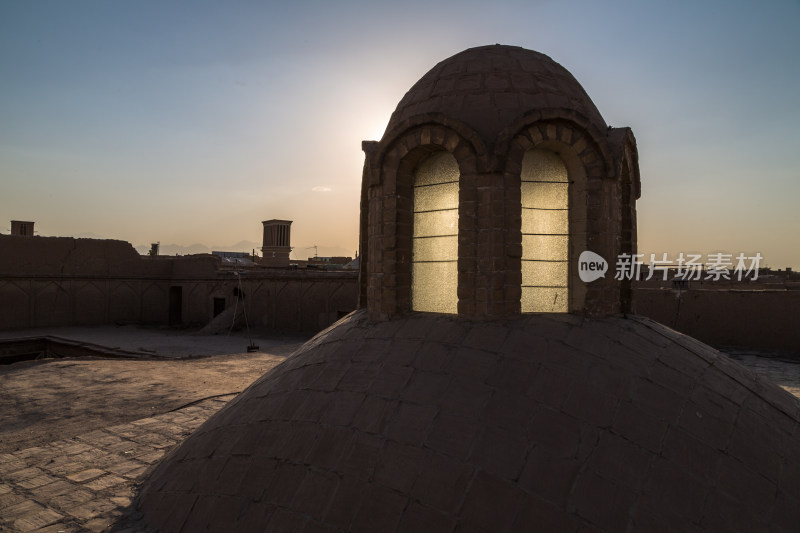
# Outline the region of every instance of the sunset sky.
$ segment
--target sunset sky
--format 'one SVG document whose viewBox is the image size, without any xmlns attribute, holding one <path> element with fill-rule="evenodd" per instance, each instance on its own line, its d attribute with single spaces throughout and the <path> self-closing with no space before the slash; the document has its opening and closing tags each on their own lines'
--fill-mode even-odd
<svg viewBox="0 0 800 533">
<path fill-rule="evenodd" d="M 609 125 L 631 127 L 638 141 L 643 196 L 637 204 L 640 252 L 761 253 L 767 266 L 800 268 L 800 5 L 799 1 L 612 1 L 345 1 L 341 2 L 81 1 L 0 0 L 0 233 L 8 233 L 10 220 L 33 220 L 40 235 L 87 236 L 121 239 L 138 246 L 155 242 L 229 249 L 241 241 L 261 242 L 261 220 L 276 218 L 292 219 L 293 257 L 306 258 L 318 244 L 320 255 L 353 254 L 357 248 L 359 196 L 362 163 L 361 140 L 379 140 L 393 110 L 405 92 L 436 63 L 466 48 L 495 43 L 515 45 L 543 52 L 568 69 L 584 87 Z"/>
</svg>

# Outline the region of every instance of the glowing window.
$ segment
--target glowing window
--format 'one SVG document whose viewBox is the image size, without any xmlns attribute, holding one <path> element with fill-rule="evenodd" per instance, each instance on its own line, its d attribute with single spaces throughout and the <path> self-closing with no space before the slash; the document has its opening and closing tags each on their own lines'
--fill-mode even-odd
<svg viewBox="0 0 800 533">
<path fill-rule="evenodd" d="M 521 312 L 568 312 L 568 180 L 566 167 L 557 154 L 540 148 L 527 151 L 522 162 L 521 180 L 522 206 L 522 285 Z"/>
<path fill-rule="evenodd" d="M 441 152 L 433 155 L 423 162 L 416 171 L 414 179 L 413 196 L 412 281 L 412 310 L 419 311 L 449 313 L 457 313 L 457 299 L 458 219 L 459 171 L 455 158 L 448 152 Z"/>
</svg>

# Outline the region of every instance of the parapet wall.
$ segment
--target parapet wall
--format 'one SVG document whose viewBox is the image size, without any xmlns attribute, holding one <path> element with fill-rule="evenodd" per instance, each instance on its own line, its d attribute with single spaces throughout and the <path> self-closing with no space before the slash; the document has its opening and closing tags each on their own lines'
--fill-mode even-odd
<svg viewBox="0 0 800 533">
<path fill-rule="evenodd" d="M 23 237 L 2 235 L 0 239 L 0 275 L 5 276 L 23 275 L 32 276 L 73 276 L 77 275 L 102 276 L 129 276 L 142 273 L 141 258 L 130 243 L 116 240 L 78 239 L 67 237 Z"/>
<path fill-rule="evenodd" d="M 746 348 L 755 350 L 785 352 L 800 354 L 800 291 L 774 290 L 700 290 L 642 289 L 634 289 L 634 309 L 636 313 L 650 318 L 711 345 Z"/>
<path fill-rule="evenodd" d="M 61 238 L 0 236 L 0 330 L 123 323 L 201 326 L 207 324 L 222 310 L 237 307 L 237 317 L 245 310 L 250 325 L 279 331 L 311 333 L 321 330 L 355 308 L 357 303 L 357 272 L 316 272 L 277 270 L 249 270 L 241 273 L 241 280 L 230 270 L 220 269 L 219 259 L 209 255 L 178 257 L 142 257 L 125 241 Z"/>
</svg>

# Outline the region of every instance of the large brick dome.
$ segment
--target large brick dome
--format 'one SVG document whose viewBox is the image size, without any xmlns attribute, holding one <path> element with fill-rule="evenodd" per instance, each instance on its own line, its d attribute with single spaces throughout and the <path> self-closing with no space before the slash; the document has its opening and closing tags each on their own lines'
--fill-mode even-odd
<svg viewBox="0 0 800 533">
<path fill-rule="evenodd" d="M 438 63 L 409 90 L 398 105 L 387 126 L 387 135 L 404 128 L 407 122 L 415 116 L 433 112 L 445 117 L 462 121 L 480 134 L 485 141 L 493 141 L 500 132 L 518 118 L 521 112 L 551 112 L 558 117 L 577 114 L 600 130 L 607 128 L 605 122 L 586 92 L 569 71 L 546 55 L 519 47 L 498 44 L 468 49 Z"/>
<path fill-rule="evenodd" d="M 435 66 L 402 99 L 381 142 L 366 143 L 361 226 L 362 308 L 315 337 L 212 417 L 156 468 L 138 496 L 143 528 L 170 532 L 231 531 L 309 532 L 634 531 L 796 531 L 800 516 L 800 401 L 713 349 L 645 318 L 623 317 L 629 286 L 609 278 L 587 284 L 577 279 L 576 260 L 583 249 L 608 257 L 635 250 L 635 199 L 638 195 L 638 158 L 631 130 L 609 130 L 585 92 L 566 70 L 542 54 L 509 46 L 489 46 L 465 51 Z M 522 312 L 524 235 L 551 236 L 545 231 L 522 232 L 522 171 L 525 154 L 542 147 L 563 162 L 569 179 L 561 189 L 568 200 L 559 237 L 563 237 L 569 306 L 560 313 Z M 415 274 L 411 260 L 428 212 L 458 214 L 458 224 L 439 224 L 449 230 L 433 236 L 455 245 L 443 276 Z M 414 294 L 432 294 L 445 284 L 458 310 L 443 314 L 412 306 Z M 440 155 L 456 165 L 443 182 L 417 183 L 416 171 Z M 435 187 L 458 191 L 453 202 L 418 210 L 413 205 Z"/>
<path fill-rule="evenodd" d="M 452 316 L 423 313 L 374 325 L 360 310 L 314 339 L 219 411 L 161 463 L 141 490 L 142 526 L 170 532 L 231 531 L 243 532 L 360 531 L 366 532 L 541 531 L 795 531 L 800 520 L 800 432 L 796 397 L 761 379 L 717 351 L 647 319 L 584 318 L 573 315 L 531 315 L 512 321 L 478 323 Z"/>
</svg>

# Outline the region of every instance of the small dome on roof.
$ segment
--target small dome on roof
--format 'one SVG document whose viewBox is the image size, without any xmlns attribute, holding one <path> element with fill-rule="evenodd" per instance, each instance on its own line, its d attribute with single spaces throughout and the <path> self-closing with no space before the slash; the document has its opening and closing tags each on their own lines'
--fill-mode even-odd
<svg viewBox="0 0 800 533">
<path fill-rule="evenodd" d="M 486 141 L 490 141 L 516 118 L 533 110 L 552 110 L 576 112 L 600 130 L 606 129 L 605 121 L 587 94 L 570 72 L 546 55 L 519 47 L 498 44 L 473 48 L 461 52 L 437 64 L 414 85 L 401 100 L 391 118 L 386 130 L 388 134 L 412 117 L 427 113 L 437 113 L 465 123 L 478 132 Z"/>
</svg>

